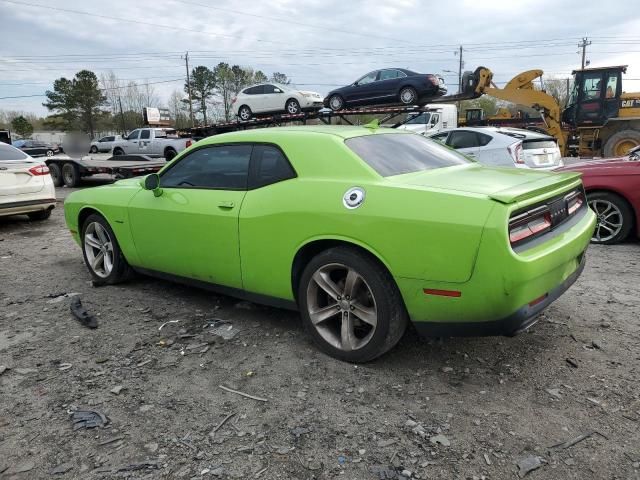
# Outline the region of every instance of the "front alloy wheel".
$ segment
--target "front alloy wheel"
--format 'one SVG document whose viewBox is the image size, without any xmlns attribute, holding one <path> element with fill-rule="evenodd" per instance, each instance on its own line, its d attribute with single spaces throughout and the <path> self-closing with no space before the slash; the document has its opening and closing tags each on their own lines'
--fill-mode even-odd
<svg viewBox="0 0 640 480">
<path fill-rule="evenodd" d="M 84 260 L 93 278 L 94 283 L 101 284 L 113 284 L 118 283 L 130 277 L 132 272 L 120 248 L 114 233 L 105 218 L 98 214 L 91 214 L 84 222 L 81 235 Z"/>
<path fill-rule="evenodd" d="M 392 277 L 380 263 L 365 253 L 352 247 L 340 246 L 325 251 L 319 254 L 308 263 L 302 274 L 298 289 L 298 299 L 305 328 L 319 347 L 333 357 L 352 362 L 366 362 L 384 354 L 400 340 L 406 328 L 407 316 L 403 301 Z"/>
<path fill-rule="evenodd" d="M 113 270 L 114 260 L 113 242 L 107 230 L 98 222 L 92 222 L 87 225 L 84 235 L 84 247 L 87 260 L 87 264 L 92 271 L 100 278 L 107 278 Z"/>
<path fill-rule="evenodd" d="M 298 101 L 294 99 L 292 99 L 288 101 L 286 105 L 286 109 L 287 113 L 292 114 L 292 115 L 300 113 L 301 109 L 300 105 Z"/>
<path fill-rule="evenodd" d="M 404 87 L 400 92 L 400 101 L 406 105 L 410 105 L 414 104 L 417 100 L 417 93 L 415 89 L 411 87 Z"/>
<path fill-rule="evenodd" d="M 344 102 L 342 98 L 338 95 L 332 95 L 329 100 L 329 107 L 334 111 L 338 111 L 343 109 L 344 107 Z"/>
</svg>

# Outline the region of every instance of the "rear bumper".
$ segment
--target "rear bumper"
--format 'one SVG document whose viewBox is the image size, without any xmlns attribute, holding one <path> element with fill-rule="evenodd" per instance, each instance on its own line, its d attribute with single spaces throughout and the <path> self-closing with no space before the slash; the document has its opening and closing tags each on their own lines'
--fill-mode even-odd
<svg viewBox="0 0 640 480">
<path fill-rule="evenodd" d="M 43 210 L 51 209 L 55 207 L 56 203 L 56 199 L 48 198 L 46 199 L 42 199 L 5 203 L 0 203 L 0 216 L 23 214 Z"/>
<path fill-rule="evenodd" d="M 484 322 L 445 323 L 413 322 L 416 329 L 421 335 L 441 337 L 454 336 L 496 336 L 501 335 L 512 336 L 522 332 L 537 323 L 539 314 L 572 286 L 584 270 L 587 256 L 583 253 L 577 269 L 560 284 L 545 295 L 543 300 L 536 303 L 532 302 L 521 307 L 513 313 L 501 319 Z"/>
</svg>

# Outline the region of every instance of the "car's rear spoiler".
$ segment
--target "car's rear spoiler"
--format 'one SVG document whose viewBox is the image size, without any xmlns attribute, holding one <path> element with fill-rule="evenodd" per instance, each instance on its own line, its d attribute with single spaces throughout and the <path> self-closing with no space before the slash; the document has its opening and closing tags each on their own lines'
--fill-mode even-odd
<svg viewBox="0 0 640 480">
<path fill-rule="evenodd" d="M 489 195 L 492 199 L 505 204 L 514 203 L 536 197 L 543 194 L 575 186 L 579 184 L 581 175 L 580 173 L 570 172 L 572 173 L 559 173 L 547 176 L 534 181 L 511 187 Z"/>
</svg>

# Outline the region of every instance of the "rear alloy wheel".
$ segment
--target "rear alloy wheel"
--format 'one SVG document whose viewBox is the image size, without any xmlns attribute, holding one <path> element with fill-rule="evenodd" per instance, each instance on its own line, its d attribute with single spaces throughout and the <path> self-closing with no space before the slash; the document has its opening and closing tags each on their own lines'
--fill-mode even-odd
<svg viewBox="0 0 640 480">
<path fill-rule="evenodd" d="M 399 97 L 402 104 L 408 105 L 412 105 L 416 103 L 418 98 L 417 91 L 412 87 L 405 87 L 400 90 Z"/>
<path fill-rule="evenodd" d="M 96 146 L 94 144 L 90 149 L 90 153 L 94 153 L 92 154 L 98 153 L 98 150 Z"/>
<path fill-rule="evenodd" d="M 621 197 L 615 194 L 607 192 L 596 192 L 587 195 L 590 208 L 596 213 L 597 221 L 593 237 L 591 241 L 598 244 L 612 244 L 617 243 L 625 239 L 628 235 L 632 226 L 632 213 L 626 201 Z"/>
<path fill-rule="evenodd" d="M 59 165 L 55 163 L 51 163 L 47 165 L 49 169 L 52 180 L 55 187 L 61 187 L 63 184 L 63 182 L 61 170 Z"/>
<path fill-rule="evenodd" d="M 248 106 L 244 105 L 238 110 L 238 117 L 243 121 L 247 121 L 251 119 L 253 114 L 251 110 Z"/>
<path fill-rule="evenodd" d="M 30 220 L 36 221 L 40 221 L 48 219 L 51 216 L 52 210 L 50 207 L 49 209 L 32 212 L 28 213 L 28 216 Z"/>
<path fill-rule="evenodd" d="M 285 108 L 288 114 L 292 114 L 293 115 L 298 114 L 301 112 L 301 108 L 299 102 L 295 99 L 291 99 L 286 102 Z"/>
<path fill-rule="evenodd" d="M 78 187 L 80 180 L 80 174 L 77 166 L 72 163 L 65 163 L 62 168 L 62 178 L 65 186 L 71 188 Z"/>
<path fill-rule="evenodd" d="M 124 152 L 122 148 L 118 147 L 115 147 L 113 151 L 113 155 L 116 156 L 124 155 Z"/>
<path fill-rule="evenodd" d="M 46 152 L 46 156 L 48 157 L 52 157 L 54 155 L 54 151 L 52 150 L 47 150 Z"/>
<path fill-rule="evenodd" d="M 329 99 L 328 103 L 330 108 L 334 111 L 338 111 L 344 109 L 344 101 L 340 95 L 334 94 Z"/>
<path fill-rule="evenodd" d="M 383 354 L 396 345 L 406 330 L 407 316 L 403 301 L 393 279 L 383 266 L 358 250 L 346 247 L 336 247 L 321 253 L 312 259 L 304 270 L 299 287 L 298 296 L 304 325 L 319 347 L 328 354 L 339 359 L 351 362 L 367 362 Z"/>
<path fill-rule="evenodd" d="M 127 279 L 130 275 L 131 270 L 122 253 L 114 233 L 106 220 L 101 215 L 93 214 L 86 219 L 82 228 L 82 247 L 84 260 L 95 282 L 102 284 L 115 284 Z"/>
</svg>

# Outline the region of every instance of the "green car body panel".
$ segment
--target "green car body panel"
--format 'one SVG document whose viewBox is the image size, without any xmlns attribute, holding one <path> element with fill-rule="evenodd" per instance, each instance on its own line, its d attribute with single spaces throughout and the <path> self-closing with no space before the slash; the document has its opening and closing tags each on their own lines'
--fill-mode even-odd
<svg viewBox="0 0 640 480">
<path fill-rule="evenodd" d="M 386 266 L 397 284 L 411 319 L 415 322 L 457 323 L 464 324 L 495 321 L 510 315 L 560 285 L 577 270 L 595 227 L 595 215 L 587 208 L 568 227 L 536 245 L 517 253 L 510 245 L 508 227 L 512 213 L 581 186 L 580 174 L 537 172 L 531 170 L 490 168 L 471 163 L 387 177 L 382 177 L 345 144 L 346 139 L 368 135 L 414 135 L 396 130 L 322 126 L 258 129 L 213 136 L 196 143 L 173 160 L 177 162 L 194 149 L 209 145 L 243 142 L 276 144 L 283 151 L 298 175 L 294 178 L 247 191 L 165 188 L 159 196 L 143 188 L 140 179 L 123 180 L 110 185 L 73 192 L 65 202 L 66 221 L 76 240 L 80 243 L 80 220 L 91 211 L 98 211 L 109 223 L 130 266 L 162 272 L 295 303 L 294 268 L 297 254 L 318 241 L 344 242 L 362 247 Z M 342 197 L 351 187 L 361 187 L 367 194 L 359 208 L 346 209 Z M 460 292 L 457 297 L 424 294 L 425 289 Z"/>
</svg>

